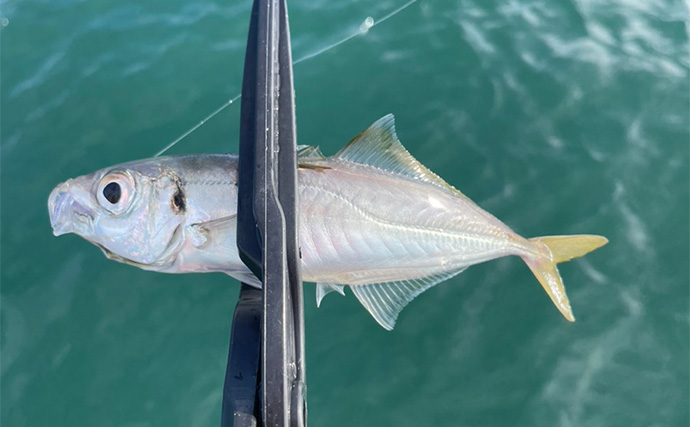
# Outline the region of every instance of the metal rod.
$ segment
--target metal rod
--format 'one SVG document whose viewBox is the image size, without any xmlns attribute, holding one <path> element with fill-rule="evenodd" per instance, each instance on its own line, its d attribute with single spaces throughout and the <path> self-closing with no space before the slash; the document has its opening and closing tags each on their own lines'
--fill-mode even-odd
<svg viewBox="0 0 690 427">
<path fill-rule="evenodd" d="M 297 219 L 297 170 L 294 96 L 288 20 L 285 0 L 255 0 L 252 12 L 245 61 L 241 110 L 237 244 L 242 260 L 263 283 L 261 303 L 260 366 L 257 379 L 260 383 L 259 404 L 253 407 L 262 409 L 260 419 L 233 414 L 234 426 L 254 425 L 303 427 L 306 423 L 303 300 L 301 285 Z M 239 400 L 227 386 L 235 383 L 229 377 L 234 354 L 230 354 L 226 382 L 223 423 L 229 419 L 226 407 L 241 408 L 243 414 L 251 410 L 251 405 Z M 231 353 L 236 352 L 235 337 L 244 336 L 234 330 L 239 325 L 249 323 L 238 318 L 241 304 L 254 304 L 249 312 L 255 313 L 257 301 L 244 301 L 248 291 L 243 287 L 233 323 Z M 226 406 L 226 399 L 234 404 Z"/>
</svg>

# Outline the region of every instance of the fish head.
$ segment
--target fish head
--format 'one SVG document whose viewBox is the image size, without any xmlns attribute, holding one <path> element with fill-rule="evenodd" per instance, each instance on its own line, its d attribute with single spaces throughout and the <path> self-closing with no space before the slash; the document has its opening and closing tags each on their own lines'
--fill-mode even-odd
<svg viewBox="0 0 690 427">
<path fill-rule="evenodd" d="M 174 172 L 159 164 L 149 162 L 112 167 L 69 180 L 56 186 L 49 196 L 48 207 L 54 235 L 74 233 L 101 248 L 108 258 L 150 269 L 172 263 L 183 244 L 183 226 L 185 219 L 185 203 L 179 179 Z"/>
</svg>

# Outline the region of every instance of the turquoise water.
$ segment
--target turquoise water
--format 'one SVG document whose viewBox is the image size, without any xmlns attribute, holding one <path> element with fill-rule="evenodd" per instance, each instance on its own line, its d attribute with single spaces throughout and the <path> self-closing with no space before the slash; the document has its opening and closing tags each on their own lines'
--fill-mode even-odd
<svg viewBox="0 0 690 427">
<path fill-rule="evenodd" d="M 378 117 L 394 112 L 401 140 L 419 160 L 523 235 L 598 233 L 612 241 L 598 252 L 560 267 L 578 322 L 565 322 L 520 259 L 504 259 L 480 265 L 420 296 L 404 310 L 393 333 L 381 329 L 352 296 L 330 296 L 316 309 L 313 284 L 305 284 L 309 422 L 313 426 L 683 426 L 689 425 L 689 151 L 688 10 L 682 2 L 561 0 L 553 1 L 423 0 L 349 42 L 295 67 L 299 143 L 318 145 L 330 155 Z M 108 165 L 150 156 L 239 91 L 250 2 L 4 0 L 0 14 L 2 44 L 1 213 L 1 405 L 3 426 L 218 426 L 230 322 L 239 286 L 222 274 L 174 276 L 146 272 L 105 259 L 99 250 L 76 236 L 52 237 L 46 207 L 47 194 L 58 182 Z M 368 15 L 380 19 L 402 1 L 290 1 L 294 57 L 304 56 L 353 33 Z M 172 153 L 237 152 L 239 107 L 235 104 L 175 147 Z"/>
</svg>

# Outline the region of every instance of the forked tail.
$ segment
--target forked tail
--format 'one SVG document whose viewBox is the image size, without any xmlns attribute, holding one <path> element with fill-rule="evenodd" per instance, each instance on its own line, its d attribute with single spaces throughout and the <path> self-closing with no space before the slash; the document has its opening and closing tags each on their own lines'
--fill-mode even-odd
<svg viewBox="0 0 690 427">
<path fill-rule="evenodd" d="M 561 313 L 571 322 L 575 320 L 556 264 L 568 261 L 574 258 L 580 257 L 608 243 L 606 237 L 594 235 L 573 235 L 569 236 L 548 236 L 529 239 L 543 255 L 536 257 L 522 257 Z"/>
</svg>

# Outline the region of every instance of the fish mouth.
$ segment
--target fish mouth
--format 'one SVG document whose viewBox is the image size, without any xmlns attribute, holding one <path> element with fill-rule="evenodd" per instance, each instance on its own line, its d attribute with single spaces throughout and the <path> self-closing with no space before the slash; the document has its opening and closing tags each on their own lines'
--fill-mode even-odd
<svg viewBox="0 0 690 427">
<path fill-rule="evenodd" d="M 48 199 L 48 208 L 51 225 L 55 236 L 87 230 L 92 227 L 94 217 L 94 213 L 75 200 L 74 196 L 70 190 L 69 181 L 57 186 L 51 193 Z"/>
</svg>

